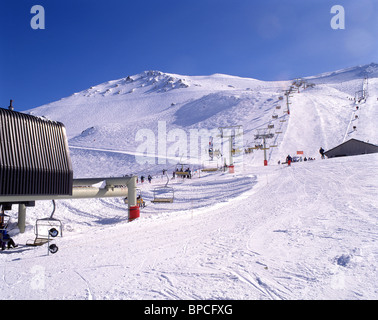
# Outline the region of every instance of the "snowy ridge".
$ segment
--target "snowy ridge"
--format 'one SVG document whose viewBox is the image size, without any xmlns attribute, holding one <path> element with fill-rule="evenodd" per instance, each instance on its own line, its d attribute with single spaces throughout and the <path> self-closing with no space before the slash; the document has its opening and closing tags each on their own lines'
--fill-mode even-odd
<svg viewBox="0 0 378 320">
<path fill-rule="evenodd" d="M 358 79 L 362 79 L 366 77 L 373 78 L 378 78 L 378 64 L 372 63 L 368 65 L 360 65 L 360 66 L 343 69 L 332 72 L 328 72 L 320 74 L 315 76 L 305 77 L 305 79 L 308 79 L 316 83 L 324 83 L 341 82 L 354 80 Z"/>
<path fill-rule="evenodd" d="M 51 202 L 39 202 L 27 211 L 27 228 L 25 234 L 19 234 L 16 226 L 17 208 L 9 213 L 13 219 L 11 234 L 20 247 L 0 253 L 0 260 L 3 267 L 1 299 L 308 299 L 377 299 L 378 230 L 377 226 L 378 158 L 377 154 L 319 160 L 318 147 L 329 149 L 352 137 L 377 144 L 377 109 L 378 90 L 377 65 L 371 64 L 306 78 L 314 87 L 294 87 L 290 99 L 290 115 L 286 111 L 284 91 L 289 89 L 293 81 L 268 82 L 219 74 L 208 76 L 185 76 L 149 71 L 98 85 L 28 112 L 62 122 L 66 125 L 75 177 L 116 176 L 126 174 L 153 175 L 152 183 L 137 184 L 147 204 L 138 220 L 128 223 L 126 207 L 122 199 L 107 199 L 58 201 L 55 216 L 64 223 L 64 237 L 56 240 L 60 251 L 52 256 L 46 256 L 46 247 L 32 248 L 22 245 L 34 237 L 33 229 L 36 219 L 49 216 L 52 209 Z M 245 148 L 260 143 L 254 136 L 260 130 L 274 132 L 267 145 L 278 145 L 268 150 L 269 166 L 263 167 L 263 150 L 235 156 L 237 164 L 234 175 L 227 172 L 206 173 L 194 170 L 192 179 L 170 179 L 169 184 L 175 191 L 175 201 L 171 204 L 152 204 L 153 190 L 168 180 L 160 174 L 166 168 L 170 177 L 175 164 L 142 165 L 135 162 L 136 146 L 135 135 L 139 129 L 147 128 L 157 132 L 158 121 L 165 121 L 167 130 L 211 129 L 228 125 L 243 125 Z M 303 157 L 315 157 L 317 161 L 297 162 L 290 167 L 276 164 L 288 154 L 295 155 L 297 151 L 304 151 Z M 357 104 L 353 99 L 356 92 L 363 88 L 369 90 L 367 99 Z M 36 283 L 36 271 L 42 280 Z M 363 81 L 368 73 L 368 85 Z"/>
</svg>

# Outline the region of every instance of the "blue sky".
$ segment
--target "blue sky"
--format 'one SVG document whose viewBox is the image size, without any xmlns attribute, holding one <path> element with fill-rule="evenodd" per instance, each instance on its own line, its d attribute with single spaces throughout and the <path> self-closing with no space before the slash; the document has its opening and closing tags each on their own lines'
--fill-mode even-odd
<svg viewBox="0 0 378 320">
<path fill-rule="evenodd" d="M 117 79 L 151 69 L 187 75 L 203 75 L 221 73 L 264 80 L 279 80 L 311 75 L 378 61 L 378 0 L 208 0 L 105 0 L 2 0 L 0 14 L 0 107 L 7 107 L 11 98 L 17 110 L 23 110 L 43 105 L 105 81 Z M 331 6 L 340 4 L 345 8 L 345 30 L 333 30 L 330 25 L 331 17 Z M 45 10 L 45 30 L 32 30 L 30 23 L 33 16 L 30 12 L 33 5 L 42 5 Z"/>
</svg>

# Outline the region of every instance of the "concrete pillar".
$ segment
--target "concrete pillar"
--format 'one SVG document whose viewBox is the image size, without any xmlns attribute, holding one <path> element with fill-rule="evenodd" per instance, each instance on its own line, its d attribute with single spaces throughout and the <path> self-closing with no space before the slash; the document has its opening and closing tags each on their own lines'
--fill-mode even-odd
<svg viewBox="0 0 378 320">
<path fill-rule="evenodd" d="M 20 233 L 24 233 L 25 232 L 26 220 L 26 206 L 23 204 L 19 204 L 18 219 L 18 227 L 20 231 Z"/>
</svg>

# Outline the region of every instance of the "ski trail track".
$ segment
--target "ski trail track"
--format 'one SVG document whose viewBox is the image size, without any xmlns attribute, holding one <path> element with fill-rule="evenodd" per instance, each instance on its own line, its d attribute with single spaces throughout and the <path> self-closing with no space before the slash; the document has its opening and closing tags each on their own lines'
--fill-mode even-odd
<svg viewBox="0 0 378 320">
<path fill-rule="evenodd" d="M 11 270 L 21 275 L 15 280 L 6 276 L 9 297 L 19 296 L 24 287 L 28 271 L 35 265 L 43 265 L 46 282 L 45 289 L 23 293 L 24 297 L 38 299 L 54 298 L 75 299 L 305 299 L 331 298 L 346 286 L 350 286 L 345 298 L 362 298 L 361 292 L 349 279 L 360 279 L 360 285 L 374 293 L 374 283 L 365 283 L 366 279 L 377 273 L 374 264 L 378 255 L 374 244 L 378 239 L 378 231 L 372 227 L 376 221 L 375 214 L 377 210 L 375 199 L 376 191 L 375 175 L 366 176 L 354 162 L 341 159 L 330 160 L 296 163 L 291 166 L 273 166 L 262 168 L 247 168 L 248 175 L 236 174 L 221 183 L 219 174 L 177 184 L 187 190 L 188 199 L 201 192 L 206 200 L 206 192 L 212 192 L 216 189 L 226 197 L 228 190 L 237 189 L 232 180 L 242 182 L 240 192 L 222 202 L 207 204 L 194 209 L 180 204 L 181 210 L 157 214 L 141 211 L 141 218 L 131 223 L 123 221 L 98 227 L 98 216 L 83 216 L 83 220 L 94 219 L 80 231 L 66 232 L 64 238 L 59 239 L 60 254 L 53 256 L 54 263 L 50 263 L 52 257 L 45 256 L 46 248 L 42 247 L 20 253 L 17 259 L 7 258 L 5 270 Z M 98 201 L 99 208 L 112 207 L 112 203 Z M 365 191 L 364 196 L 355 197 L 358 187 Z M 374 162 L 368 162 L 367 169 L 374 171 Z M 75 288 L 70 288 L 72 279 L 76 279 Z M 359 225 L 362 230 L 353 230 L 353 225 Z M 147 183 L 145 191 L 154 186 Z M 345 165 L 333 166 L 340 161 Z M 240 179 L 250 179 L 250 184 Z M 80 257 L 77 261 L 68 257 Z M 363 210 L 358 210 L 362 203 Z"/>
</svg>

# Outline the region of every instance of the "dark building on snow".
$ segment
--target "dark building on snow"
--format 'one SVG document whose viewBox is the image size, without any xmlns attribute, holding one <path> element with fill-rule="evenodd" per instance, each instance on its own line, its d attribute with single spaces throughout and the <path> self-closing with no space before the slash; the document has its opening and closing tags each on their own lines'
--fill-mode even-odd
<svg viewBox="0 0 378 320">
<path fill-rule="evenodd" d="M 325 152 L 325 155 L 329 158 L 348 156 L 367 154 L 374 153 L 378 153 L 378 146 L 373 144 L 368 143 L 355 139 L 351 139 Z"/>
</svg>

